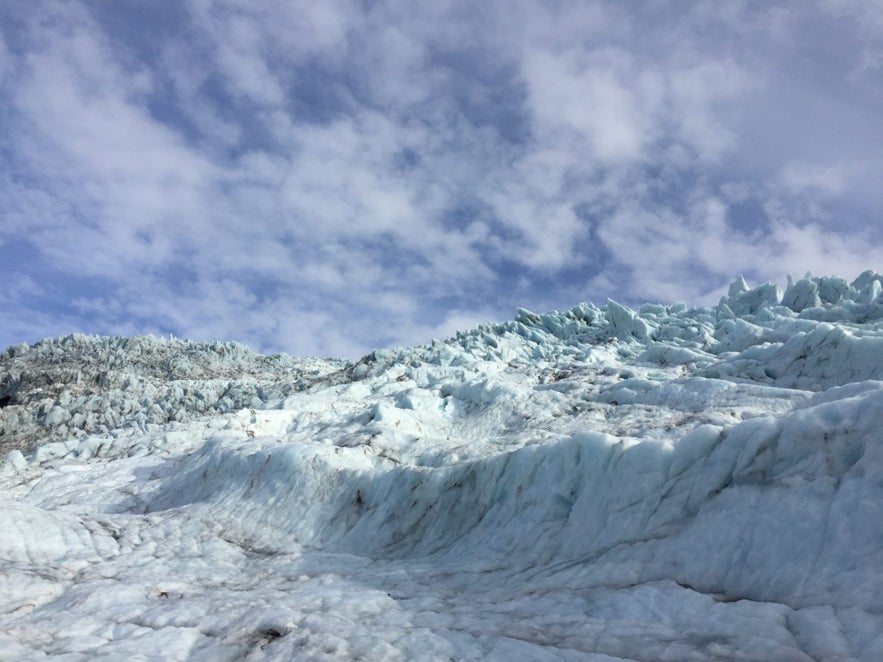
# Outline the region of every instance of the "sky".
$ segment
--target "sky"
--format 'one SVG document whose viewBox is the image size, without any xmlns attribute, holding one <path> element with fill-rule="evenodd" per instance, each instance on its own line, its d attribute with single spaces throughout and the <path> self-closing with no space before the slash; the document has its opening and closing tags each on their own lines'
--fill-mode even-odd
<svg viewBox="0 0 883 662">
<path fill-rule="evenodd" d="M 853 278 L 866 269 L 883 270 L 883 0 L 567 2 L 485 2 L 181 0 L 177 2 L 9 0 L 0 11 L 0 347 L 75 332 L 121 335 L 152 333 L 201 340 L 238 340 L 259 351 L 356 358 L 374 348 L 422 343 L 486 321 L 511 319 L 519 306 L 540 312 L 591 302 L 714 304 L 739 273 L 752 284 L 812 273 Z"/>
</svg>

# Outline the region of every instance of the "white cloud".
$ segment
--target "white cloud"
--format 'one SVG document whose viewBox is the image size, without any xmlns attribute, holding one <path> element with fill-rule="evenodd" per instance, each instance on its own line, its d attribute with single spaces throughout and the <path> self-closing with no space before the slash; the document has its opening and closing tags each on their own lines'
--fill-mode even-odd
<svg viewBox="0 0 883 662">
<path fill-rule="evenodd" d="M 662 300 L 686 299 L 692 303 L 713 304 L 725 289 L 724 285 L 737 274 L 744 273 L 759 281 L 770 280 L 784 285 L 787 275 L 801 276 L 808 270 L 818 274 L 836 274 L 852 279 L 866 269 L 877 267 L 880 245 L 864 234 L 842 232 L 792 218 L 791 205 L 769 202 L 765 210 L 771 222 L 769 231 L 742 232 L 732 224 L 728 204 L 715 196 L 700 196 L 690 204 L 685 214 L 648 209 L 628 204 L 600 225 L 598 233 L 614 257 L 610 271 L 620 273 L 616 280 L 608 274 L 598 274 L 589 285 L 608 296 L 640 300 Z"/>
<path fill-rule="evenodd" d="M 70 327 L 107 332 L 157 331 L 198 338 L 235 338 L 265 349 L 356 355 L 376 344 L 416 342 L 532 301 L 549 307 L 573 305 L 577 289 L 592 297 L 708 300 L 736 273 L 775 278 L 783 270 L 827 272 L 874 260 L 881 238 L 861 229 L 879 205 L 880 136 L 872 74 L 858 71 L 844 93 L 842 75 L 873 42 L 874 13 L 867 6 L 845 1 L 830 6 L 861 39 L 824 42 L 817 14 L 788 3 L 775 7 L 701 2 L 678 12 L 663 3 L 475 3 L 317 2 L 267 6 L 237 0 L 191 0 L 174 31 L 145 24 L 132 29 L 151 36 L 138 48 L 115 30 L 131 18 L 121 5 L 114 23 L 86 3 L 53 3 L 16 9 L 0 42 L 0 116 L 10 129 L 0 140 L 5 165 L 0 182 L 0 250 L 21 241 L 37 256 L 0 273 L 43 286 L 33 298 L 4 302 L 17 334 Z M 825 78 L 799 64 L 807 51 L 832 69 Z"/>
<path fill-rule="evenodd" d="M 878 39 L 883 37 L 883 5 L 877 0 L 821 0 L 821 6 L 834 14 L 853 18 L 864 32 Z"/>
<path fill-rule="evenodd" d="M 721 111 L 729 103 L 737 103 L 740 96 L 757 84 L 752 77 L 735 64 L 726 60 L 718 62 L 710 62 L 676 70 L 669 74 L 672 99 L 670 103 L 685 143 L 694 148 L 696 153 L 703 161 L 714 160 L 722 156 L 737 140 L 735 133 L 727 124 L 727 114 Z"/>
<path fill-rule="evenodd" d="M 6 78 L 10 75 L 14 66 L 14 60 L 7 47 L 2 34 L 0 34 L 0 84 L 5 83 Z"/>
<path fill-rule="evenodd" d="M 143 107 L 143 97 L 150 89 L 150 75 L 124 71 L 86 17 L 70 14 L 68 28 L 27 57 L 14 89 L 14 109 L 24 118 L 23 131 L 13 138 L 23 163 L 43 179 L 24 194 L 33 198 L 44 196 L 47 188 L 55 198 L 48 213 L 33 215 L 25 228 L 30 238 L 57 263 L 85 273 L 114 277 L 123 269 L 169 256 L 173 241 L 199 229 L 206 192 L 215 173 L 211 165 L 188 148 L 180 137 L 151 118 Z M 75 209 L 59 214 L 58 204 L 76 205 Z M 113 246 L 112 250 L 94 251 L 100 245 Z"/>
<path fill-rule="evenodd" d="M 581 57 L 573 52 L 558 56 L 540 52 L 527 55 L 523 70 L 529 85 L 533 114 L 539 124 L 538 131 L 553 133 L 553 139 L 574 140 L 585 139 L 595 156 L 603 161 L 617 162 L 634 160 L 642 157 L 650 122 L 642 108 L 642 98 L 622 80 L 633 75 L 627 55 L 619 52 L 605 52 L 589 57 Z M 554 136 L 558 132 L 565 132 L 561 138 Z"/>
<path fill-rule="evenodd" d="M 782 175 L 782 184 L 793 193 L 808 191 L 820 192 L 825 195 L 837 195 L 843 193 L 846 186 L 846 175 L 845 168 L 841 165 L 828 164 L 822 165 L 799 162 L 790 162 L 785 165 Z"/>
</svg>

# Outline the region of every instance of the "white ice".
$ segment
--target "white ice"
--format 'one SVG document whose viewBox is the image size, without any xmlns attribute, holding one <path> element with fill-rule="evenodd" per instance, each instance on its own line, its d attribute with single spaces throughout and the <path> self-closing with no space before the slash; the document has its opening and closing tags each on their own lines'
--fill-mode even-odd
<svg viewBox="0 0 883 662">
<path fill-rule="evenodd" d="M 106 398 L 115 427 L 88 433 L 70 428 L 92 396 L 59 395 L 28 420 L 66 434 L 26 455 L 13 450 L 0 469 L 0 659 L 308 660 L 819 660 L 883 660 L 883 380 L 883 277 L 868 272 L 855 281 L 806 277 L 782 291 L 769 284 L 752 290 L 740 279 L 715 309 L 649 305 L 633 311 L 614 302 L 539 315 L 521 309 L 513 322 L 488 326 L 422 347 L 376 352 L 356 364 L 305 362 L 313 378 L 294 389 L 259 390 L 233 382 L 170 380 L 167 391 L 151 391 L 149 407 L 184 408 L 176 421 L 131 423 L 138 414 L 123 395 Z M 109 339 L 80 338 L 9 351 L 25 361 L 32 352 L 98 351 Z M 236 410 L 194 403 L 217 403 L 233 387 L 245 389 L 252 407 Z M 134 378 L 119 393 L 149 388 Z"/>
</svg>

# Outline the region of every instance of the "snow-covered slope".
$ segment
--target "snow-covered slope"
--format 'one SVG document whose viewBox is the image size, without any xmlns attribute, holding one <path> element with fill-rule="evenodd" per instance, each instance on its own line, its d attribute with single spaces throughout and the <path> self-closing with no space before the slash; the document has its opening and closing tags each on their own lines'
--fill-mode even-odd
<svg viewBox="0 0 883 662">
<path fill-rule="evenodd" d="M 752 290 L 740 279 L 714 310 L 650 304 L 634 311 L 612 302 L 541 315 L 522 310 L 512 322 L 480 328 L 424 347 L 376 352 L 356 363 L 259 357 L 236 345 L 74 337 L 6 350 L 1 438 L 19 445 L 0 466 L 0 659 L 28 659 L 64 653 L 64 659 L 191 659 L 808 660 L 883 660 L 883 380 L 883 276 L 868 272 L 851 284 L 837 278 L 804 278 L 782 292 L 770 284 Z M 25 456 L 27 442 L 55 438 Z"/>
</svg>

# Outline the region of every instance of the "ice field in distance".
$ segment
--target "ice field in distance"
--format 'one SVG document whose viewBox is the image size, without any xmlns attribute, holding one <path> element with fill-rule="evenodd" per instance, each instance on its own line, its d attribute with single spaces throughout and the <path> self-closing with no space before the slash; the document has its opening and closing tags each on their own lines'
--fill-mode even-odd
<svg viewBox="0 0 883 662">
<path fill-rule="evenodd" d="M 540 315 L 521 309 L 512 322 L 490 324 L 420 347 L 375 352 L 358 362 L 259 356 L 234 343 L 72 336 L 9 348 L 0 358 L 0 442 L 8 452 L 0 465 L 0 659 L 7 660 L 767 660 L 882 660 L 883 645 L 883 275 L 867 271 L 854 281 L 806 276 L 782 290 L 769 283 L 753 289 L 740 277 L 717 307 L 590 305 Z"/>
</svg>

